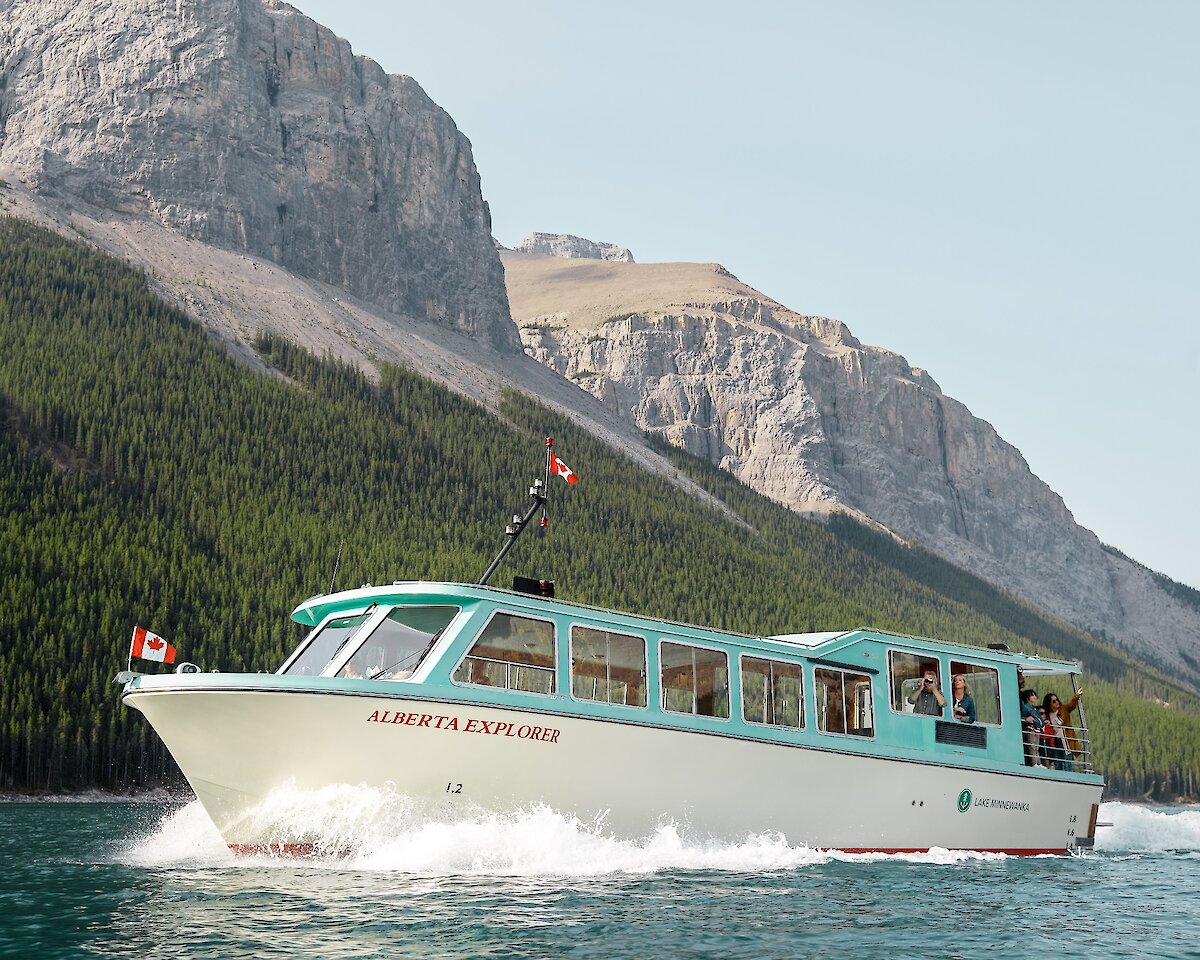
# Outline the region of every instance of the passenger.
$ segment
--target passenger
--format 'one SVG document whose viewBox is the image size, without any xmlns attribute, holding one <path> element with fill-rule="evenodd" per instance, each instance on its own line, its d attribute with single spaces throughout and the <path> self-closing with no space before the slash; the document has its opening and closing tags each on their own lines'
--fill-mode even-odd
<svg viewBox="0 0 1200 960">
<path fill-rule="evenodd" d="M 914 714 L 937 716 L 943 716 L 946 699 L 938 687 L 937 680 L 936 665 L 928 664 L 922 668 L 923 677 L 921 685 L 908 698 L 908 702 L 914 705 Z"/>
<path fill-rule="evenodd" d="M 1041 755 L 1043 766 L 1054 769 L 1061 769 L 1063 752 L 1062 743 L 1050 721 L 1045 707 L 1039 707 L 1039 714 L 1043 725 L 1041 736 Z"/>
<path fill-rule="evenodd" d="M 955 720 L 966 723 L 974 723 L 976 719 L 976 709 L 964 675 L 958 674 L 952 676 L 952 715 Z"/>
<path fill-rule="evenodd" d="M 1024 704 L 1024 700 L 1021 691 L 1026 690 L 1026 679 L 1022 667 L 1018 666 L 1016 669 L 1017 681 L 1018 699 L 1016 705 L 1016 713 L 1019 718 L 1021 711 Z"/>
<path fill-rule="evenodd" d="M 1054 727 L 1055 733 L 1060 740 L 1063 754 L 1061 761 L 1062 765 L 1056 768 L 1068 771 L 1072 771 L 1074 757 L 1082 753 L 1081 744 L 1076 728 L 1072 724 L 1072 713 L 1076 709 L 1083 690 L 1079 690 L 1072 699 L 1064 703 L 1054 694 L 1047 694 L 1043 702 L 1049 723 Z"/>
<path fill-rule="evenodd" d="M 1032 689 L 1022 689 L 1021 694 L 1021 720 L 1024 746 L 1025 764 L 1032 766 L 1040 764 L 1040 735 L 1045 722 L 1037 706 L 1037 692 Z"/>
</svg>

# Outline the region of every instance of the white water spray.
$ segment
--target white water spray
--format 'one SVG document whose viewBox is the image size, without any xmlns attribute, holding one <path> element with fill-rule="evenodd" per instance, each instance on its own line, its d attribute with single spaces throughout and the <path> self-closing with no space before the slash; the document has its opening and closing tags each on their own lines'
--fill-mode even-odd
<svg viewBox="0 0 1200 960">
<path fill-rule="evenodd" d="M 1106 851 L 1137 853 L 1161 853 L 1200 854 L 1200 809 L 1191 808 L 1175 809 L 1154 808 L 1118 802 L 1102 804 L 1098 820 L 1111 823 L 1112 827 L 1098 827 L 1096 835 L 1096 849 Z"/>
<path fill-rule="evenodd" d="M 309 838 L 318 856 L 302 859 L 267 855 L 237 856 L 229 852 L 198 801 L 171 813 L 131 843 L 120 859 L 142 867 L 206 866 L 295 866 L 298 861 L 315 868 L 405 872 L 426 875 L 589 876 L 685 870 L 711 870 L 754 873 L 790 869 L 837 860 L 868 861 L 895 859 L 934 864 L 949 864 L 972 860 L 1003 859 L 1003 855 L 937 849 L 918 855 L 850 854 L 789 845 L 776 834 L 749 834 L 738 842 L 695 839 L 684 826 L 665 822 L 641 839 L 617 839 L 607 835 L 601 822 L 586 823 L 539 805 L 505 815 L 478 810 L 449 813 L 395 792 L 367 787 L 332 786 L 314 791 L 279 790 L 272 793 L 252 816 L 260 835 Z"/>
<path fill-rule="evenodd" d="M 736 843 L 695 839 L 681 825 L 666 823 L 639 839 L 616 839 L 606 834 L 602 823 L 587 823 L 540 806 L 504 815 L 477 810 L 450 813 L 389 790 L 339 785 L 313 791 L 281 790 L 273 792 L 253 815 L 260 835 L 309 838 L 317 853 L 311 858 L 263 855 L 235 856 L 226 847 L 198 801 L 167 815 L 146 833 L 135 838 L 120 858 L 129 864 L 153 868 L 187 866 L 238 867 L 294 867 L 299 863 L 311 868 L 434 875 L 598 877 L 613 874 L 643 874 L 661 871 L 702 870 L 755 873 L 793 869 L 832 861 L 865 862 L 892 860 L 938 865 L 1004 859 L 1004 855 L 935 849 L 923 854 L 848 854 L 788 845 L 778 834 L 750 834 Z M 1099 818 L 1115 825 L 1098 831 L 1097 849 L 1143 853 L 1200 851 L 1200 811 L 1164 812 L 1121 803 L 1104 804 Z"/>
</svg>

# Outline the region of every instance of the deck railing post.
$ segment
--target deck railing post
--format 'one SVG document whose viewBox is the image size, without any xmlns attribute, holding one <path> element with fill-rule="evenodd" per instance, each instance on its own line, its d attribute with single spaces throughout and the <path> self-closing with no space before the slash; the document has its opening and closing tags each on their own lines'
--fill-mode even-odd
<svg viewBox="0 0 1200 960">
<path fill-rule="evenodd" d="M 1082 759 L 1084 767 L 1084 772 L 1092 772 L 1091 765 L 1090 744 L 1087 732 L 1086 717 L 1078 681 L 1078 674 L 1070 673 L 1070 681 L 1078 712 L 1080 728 L 1077 732 L 1079 737 L 1083 755 Z"/>
</svg>

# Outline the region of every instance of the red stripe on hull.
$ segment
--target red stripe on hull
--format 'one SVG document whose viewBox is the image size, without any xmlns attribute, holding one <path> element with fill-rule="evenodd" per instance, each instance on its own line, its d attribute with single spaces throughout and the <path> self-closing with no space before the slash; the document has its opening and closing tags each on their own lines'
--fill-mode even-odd
<svg viewBox="0 0 1200 960">
<path fill-rule="evenodd" d="M 303 843 L 227 844 L 228 848 L 235 854 L 240 856 L 259 855 L 264 855 L 298 857 L 312 857 L 315 852 L 315 845 L 310 842 Z"/>
<path fill-rule="evenodd" d="M 1013 856 L 1065 855 L 1070 851 L 1065 848 L 1048 848 L 1042 849 L 1020 848 L 989 848 L 987 849 L 973 849 L 963 852 L 1003 854 Z M 822 848 L 822 852 L 839 852 L 847 854 L 921 854 L 930 852 L 930 848 Z"/>
<path fill-rule="evenodd" d="M 300 843 L 228 844 L 228 848 L 235 854 L 240 856 L 263 855 L 295 857 L 311 857 L 316 853 L 315 843 Z M 846 854 L 878 854 L 887 855 L 928 853 L 931 848 L 821 848 L 822 852 L 838 852 Z M 1046 848 L 1042 849 L 1020 848 L 991 848 L 966 852 L 1003 854 L 1013 856 L 1066 855 L 1069 851 L 1065 848 Z"/>
</svg>

